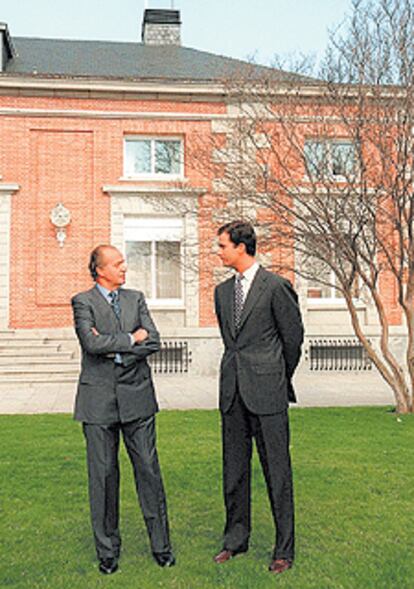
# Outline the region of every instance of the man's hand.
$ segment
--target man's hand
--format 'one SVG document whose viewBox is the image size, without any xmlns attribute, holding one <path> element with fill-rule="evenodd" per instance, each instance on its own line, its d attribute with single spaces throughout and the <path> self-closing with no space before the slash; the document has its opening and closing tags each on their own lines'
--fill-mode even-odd
<svg viewBox="0 0 414 589">
<path fill-rule="evenodd" d="M 141 343 L 146 339 L 147 339 L 149 335 L 146 329 L 142 328 L 140 328 L 131 334 L 136 344 L 137 343 Z"/>
<path fill-rule="evenodd" d="M 98 336 L 99 334 L 99 333 L 94 326 L 93 328 L 92 326 L 91 330 L 93 334 L 93 335 Z"/>
</svg>

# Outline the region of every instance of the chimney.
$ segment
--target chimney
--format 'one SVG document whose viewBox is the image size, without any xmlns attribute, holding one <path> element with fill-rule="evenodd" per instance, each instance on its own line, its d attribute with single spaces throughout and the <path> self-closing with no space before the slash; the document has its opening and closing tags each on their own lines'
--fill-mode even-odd
<svg viewBox="0 0 414 589">
<path fill-rule="evenodd" d="M 7 62 L 14 57 L 15 53 L 12 43 L 7 24 L 5 23 L 0 23 L 0 73 L 5 71 L 6 69 Z"/>
<path fill-rule="evenodd" d="M 180 10 L 164 9 L 145 9 L 142 25 L 142 42 L 147 45 L 181 45 L 180 26 L 181 28 L 180 14 Z"/>
</svg>

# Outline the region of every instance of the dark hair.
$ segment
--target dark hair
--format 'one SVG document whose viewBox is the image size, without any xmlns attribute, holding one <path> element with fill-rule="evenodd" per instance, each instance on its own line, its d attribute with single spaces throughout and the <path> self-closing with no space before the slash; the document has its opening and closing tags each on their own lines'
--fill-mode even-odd
<svg viewBox="0 0 414 589">
<path fill-rule="evenodd" d="M 103 250 L 107 248 L 114 249 L 113 246 L 106 244 L 101 244 L 94 248 L 90 255 L 90 258 L 88 266 L 91 276 L 95 282 L 98 277 L 97 269 L 102 263 L 102 256 Z"/>
<path fill-rule="evenodd" d="M 218 229 L 218 236 L 225 232 L 228 234 L 231 242 L 238 246 L 241 243 L 245 244 L 247 255 L 254 256 L 256 252 L 256 236 L 255 231 L 251 223 L 241 220 L 237 220 L 225 224 Z"/>
</svg>

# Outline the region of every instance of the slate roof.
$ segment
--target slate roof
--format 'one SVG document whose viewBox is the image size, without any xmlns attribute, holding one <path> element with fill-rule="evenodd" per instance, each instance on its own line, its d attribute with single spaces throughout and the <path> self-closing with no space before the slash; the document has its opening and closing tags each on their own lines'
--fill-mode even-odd
<svg viewBox="0 0 414 589">
<path fill-rule="evenodd" d="M 304 77 L 262 66 L 255 65 L 239 60 L 180 46 L 156 46 L 139 43 L 53 39 L 18 37 L 11 37 L 16 56 L 7 62 L 4 74 L 33 75 L 69 78 L 87 77 L 96 79 L 147 80 L 209 82 L 220 81 L 231 76 L 254 77 L 270 73 L 275 80 L 285 81 L 306 80 Z"/>
</svg>

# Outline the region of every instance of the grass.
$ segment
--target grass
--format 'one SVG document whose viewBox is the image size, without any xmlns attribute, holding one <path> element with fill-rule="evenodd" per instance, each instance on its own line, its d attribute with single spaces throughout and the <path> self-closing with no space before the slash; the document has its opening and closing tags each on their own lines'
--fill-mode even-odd
<svg viewBox="0 0 414 589">
<path fill-rule="evenodd" d="M 169 506 L 172 538 L 178 562 L 176 567 L 166 570 L 158 568 L 151 558 L 146 534 L 134 491 L 130 465 L 123 449 L 121 455 L 122 463 L 121 530 L 123 534 L 123 549 L 119 572 L 109 578 L 100 575 L 97 568 L 89 520 L 84 445 L 80 427 L 68 415 L 0 416 L 0 537 L 2 542 L 0 560 L 0 584 L 2 588 L 92 589 L 96 588 L 153 589 L 161 587 L 175 589 L 265 589 L 277 586 L 284 589 L 414 589 L 414 470 L 413 466 L 414 416 L 398 417 L 384 408 L 353 408 L 349 409 L 296 409 L 291 411 L 292 445 L 296 497 L 297 557 L 294 569 L 275 579 L 267 570 L 274 534 L 266 492 L 257 456 L 254 461 L 253 482 L 253 530 L 249 552 L 222 566 L 213 564 L 212 557 L 220 547 L 224 513 L 221 492 L 221 459 L 219 414 L 213 411 L 164 412 L 158 416 L 159 449 Z"/>
</svg>

